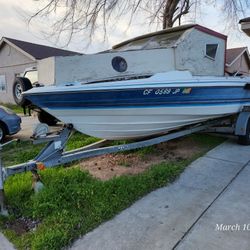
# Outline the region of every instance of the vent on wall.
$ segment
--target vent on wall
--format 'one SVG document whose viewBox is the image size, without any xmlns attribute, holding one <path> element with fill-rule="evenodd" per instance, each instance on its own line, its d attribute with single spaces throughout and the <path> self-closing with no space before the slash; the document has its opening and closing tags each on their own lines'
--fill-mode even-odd
<svg viewBox="0 0 250 250">
<path fill-rule="evenodd" d="M 119 56 L 117 56 L 113 58 L 111 64 L 112 62 L 112 65 L 113 69 L 117 71 L 118 72 L 125 72 L 127 69 L 127 63 L 125 59 Z"/>
</svg>

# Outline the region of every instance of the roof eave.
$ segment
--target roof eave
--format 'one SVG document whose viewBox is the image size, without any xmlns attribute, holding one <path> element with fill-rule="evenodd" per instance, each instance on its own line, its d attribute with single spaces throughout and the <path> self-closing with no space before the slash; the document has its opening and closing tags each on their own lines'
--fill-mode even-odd
<svg viewBox="0 0 250 250">
<path fill-rule="evenodd" d="M 34 61 L 38 60 L 37 59 L 28 53 L 17 46 L 13 43 L 8 40 L 8 39 L 4 37 L 1 39 L 0 48 L 4 42 L 15 48 L 17 50 L 29 58 Z"/>
<path fill-rule="evenodd" d="M 156 35 L 159 35 L 167 33 L 175 32 L 192 28 L 197 24 L 186 24 L 188 25 L 184 25 L 175 27 L 162 30 L 150 33 L 149 33 L 139 36 L 133 38 L 122 42 L 113 46 L 112 49 L 115 49 L 120 47 L 131 42 L 142 39 Z"/>
<path fill-rule="evenodd" d="M 230 67 L 245 53 L 246 52 L 247 53 L 248 63 L 250 66 L 250 58 L 247 47 L 245 47 L 245 49 L 241 51 L 241 53 L 229 64 L 227 64 L 229 68 Z"/>
<path fill-rule="evenodd" d="M 162 30 L 146 34 L 130 39 L 113 46 L 112 49 L 116 49 L 127 44 L 131 42 L 149 37 L 156 35 L 158 35 L 175 32 L 180 31 L 184 31 L 189 29 L 194 28 L 200 31 L 217 37 L 222 39 L 226 41 L 227 40 L 227 36 L 202 26 L 197 24 L 187 24 L 185 25 L 177 26 L 175 27 Z"/>
</svg>

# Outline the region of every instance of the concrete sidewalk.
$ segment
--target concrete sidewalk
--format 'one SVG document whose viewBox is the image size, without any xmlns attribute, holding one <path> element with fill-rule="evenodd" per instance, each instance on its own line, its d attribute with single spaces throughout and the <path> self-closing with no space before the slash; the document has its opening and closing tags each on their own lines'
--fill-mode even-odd
<svg viewBox="0 0 250 250">
<path fill-rule="evenodd" d="M 125 250 L 188 249 L 219 249 L 236 250 L 234 249 L 246 250 L 250 249 L 250 198 L 249 194 L 250 186 L 250 147 L 241 146 L 229 141 L 208 152 L 205 156 L 198 159 L 190 165 L 176 182 L 164 188 L 159 189 L 151 193 L 140 200 L 117 216 L 112 220 L 105 223 L 75 242 L 70 249 L 73 250 L 116 250 L 121 249 Z M 231 226 L 231 230 L 227 230 Z"/>
<path fill-rule="evenodd" d="M 1 232 L 0 233 L 0 250 L 15 250 L 14 246 L 7 240 Z"/>
</svg>

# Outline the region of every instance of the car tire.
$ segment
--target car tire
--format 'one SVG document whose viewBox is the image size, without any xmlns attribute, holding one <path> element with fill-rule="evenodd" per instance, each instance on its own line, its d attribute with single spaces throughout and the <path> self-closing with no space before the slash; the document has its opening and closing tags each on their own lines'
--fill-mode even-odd
<svg viewBox="0 0 250 250">
<path fill-rule="evenodd" d="M 246 129 L 246 133 L 247 134 L 243 135 L 238 136 L 238 144 L 243 145 L 250 145 L 250 120 L 249 118 Z"/>
<path fill-rule="evenodd" d="M 27 104 L 31 104 L 30 103 L 27 99 L 23 97 L 22 92 L 26 91 L 32 88 L 32 85 L 29 79 L 24 77 L 17 77 L 14 82 L 13 87 L 13 96 L 15 101 L 17 105 L 19 105 L 23 107 L 29 105 Z"/>
<path fill-rule="evenodd" d="M 53 116 L 46 112 L 42 110 L 42 112 L 41 110 L 38 114 L 38 120 L 42 123 L 44 123 L 48 125 L 49 126 L 53 126 L 57 124 L 58 120 Z"/>
<path fill-rule="evenodd" d="M 4 124 L 2 123 L 0 123 L 0 142 L 1 144 L 4 140 L 6 136 L 6 128 Z"/>
</svg>

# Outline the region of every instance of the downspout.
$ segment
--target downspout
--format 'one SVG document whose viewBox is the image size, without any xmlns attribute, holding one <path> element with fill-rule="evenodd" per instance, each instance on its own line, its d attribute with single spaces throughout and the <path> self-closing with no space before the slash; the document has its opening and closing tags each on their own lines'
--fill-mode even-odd
<svg viewBox="0 0 250 250">
<path fill-rule="evenodd" d="M 223 41 L 225 41 L 225 45 L 224 56 L 224 74 L 223 74 L 225 77 L 226 69 L 226 57 L 227 43 L 227 36 L 226 39 Z"/>
</svg>

